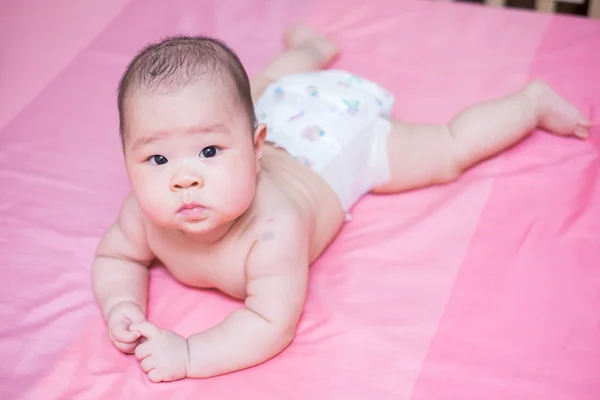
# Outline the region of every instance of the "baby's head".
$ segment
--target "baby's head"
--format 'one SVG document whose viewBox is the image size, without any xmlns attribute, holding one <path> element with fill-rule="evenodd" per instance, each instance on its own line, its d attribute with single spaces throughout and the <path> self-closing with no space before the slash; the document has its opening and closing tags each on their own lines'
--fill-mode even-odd
<svg viewBox="0 0 600 400">
<path fill-rule="evenodd" d="M 182 230 L 189 233 L 205 233 L 226 226 L 246 211 L 253 200 L 263 143 L 266 132 L 264 125 L 256 126 L 249 79 L 238 57 L 226 46 L 215 39 L 199 37 L 175 37 L 147 47 L 138 54 L 129 65 L 120 82 L 118 97 L 120 128 L 127 170 L 135 196 L 143 212 L 154 222 L 162 226 Z"/>
</svg>

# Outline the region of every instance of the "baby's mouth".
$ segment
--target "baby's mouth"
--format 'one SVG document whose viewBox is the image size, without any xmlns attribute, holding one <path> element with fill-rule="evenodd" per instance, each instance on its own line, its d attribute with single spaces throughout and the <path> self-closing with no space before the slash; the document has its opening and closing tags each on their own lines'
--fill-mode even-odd
<svg viewBox="0 0 600 400">
<path fill-rule="evenodd" d="M 204 219 L 207 209 L 203 206 L 197 203 L 188 203 L 190 204 L 185 204 L 181 206 L 177 213 L 179 215 L 190 221 Z"/>
</svg>

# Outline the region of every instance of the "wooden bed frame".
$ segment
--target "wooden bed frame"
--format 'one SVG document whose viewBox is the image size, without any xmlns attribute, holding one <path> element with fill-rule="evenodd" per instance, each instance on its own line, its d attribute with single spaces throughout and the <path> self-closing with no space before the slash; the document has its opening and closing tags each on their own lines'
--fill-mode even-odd
<svg viewBox="0 0 600 400">
<path fill-rule="evenodd" d="M 545 12 L 549 13 L 554 12 L 556 7 L 557 1 L 553 0 L 535 0 L 535 9 L 540 12 Z M 591 18 L 600 18 L 600 0 L 588 0 L 588 9 L 587 16 Z M 490 6 L 503 7 L 505 6 L 505 0 L 484 0 L 485 4 Z M 562 3 L 584 4 L 586 0 L 561 0 L 561 4 Z"/>
</svg>

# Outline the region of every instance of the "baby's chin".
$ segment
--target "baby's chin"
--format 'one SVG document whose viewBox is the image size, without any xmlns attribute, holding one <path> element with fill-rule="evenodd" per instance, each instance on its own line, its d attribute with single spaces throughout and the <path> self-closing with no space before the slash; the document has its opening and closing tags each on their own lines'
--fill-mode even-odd
<svg viewBox="0 0 600 400">
<path fill-rule="evenodd" d="M 219 234 L 220 231 L 227 230 L 231 224 L 236 218 L 224 218 L 219 215 L 209 215 L 204 218 L 199 218 L 189 219 L 183 218 L 178 215 L 176 215 L 168 219 L 157 219 L 150 218 L 154 224 L 164 229 L 179 231 L 190 236 L 212 236 L 212 234 Z"/>
<path fill-rule="evenodd" d="M 214 221 L 209 218 L 206 219 L 190 221 L 186 220 L 182 220 L 177 222 L 173 224 L 173 228 L 178 230 L 184 233 L 194 235 L 209 234 L 214 231 L 218 230 L 220 224 Z"/>
</svg>

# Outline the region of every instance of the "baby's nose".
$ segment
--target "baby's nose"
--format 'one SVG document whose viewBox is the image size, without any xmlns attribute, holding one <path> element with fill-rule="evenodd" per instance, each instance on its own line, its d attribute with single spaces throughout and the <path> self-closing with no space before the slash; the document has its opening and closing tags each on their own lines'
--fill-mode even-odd
<svg viewBox="0 0 600 400">
<path fill-rule="evenodd" d="M 200 176 L 193 174 L 181 174 L 174 176 L 171 182 L 171 190 L 176 191 L 180 190 L 194 187 L 199 188 L 203 187 L 203 180 Z"/>
</svg>

